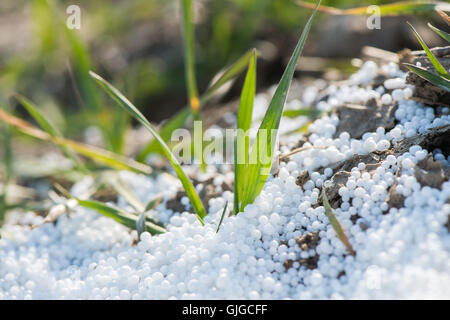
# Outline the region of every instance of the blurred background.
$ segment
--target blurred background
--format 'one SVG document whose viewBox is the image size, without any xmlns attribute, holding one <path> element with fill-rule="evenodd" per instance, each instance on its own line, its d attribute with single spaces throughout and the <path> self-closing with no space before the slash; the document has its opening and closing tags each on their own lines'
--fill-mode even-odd
<svg viewBox="0 0 450 320">
<path fill-rule="evenodd" d="M 14 108 L 17 103 L 12 97 L 14 93 L 19 93 L 34 101 L 66 136 L 78 138 L 86 128 L 104 123 L 109 129 L 101 144 L 118 153 L 123 152 L 122 132 L 129 124 L 129 120 L 86 78 L 85 73 L 89 68 L 102 75 L 120 89 L 153 123 L 159 123 L 187 104 L 183 60 L 183 43 L 181 30 L 179 0 L 119 0 L 101 1 L 1 0 L 0 5 L 0 104 Z M 299 35 L 311 11 L 299 6 L 292 0 L 194 0 L 196 70 L 199 92 L 203 91 L 218 72 L 251 48 L 256 47 L 262 52 L 258 64 L 258 91 L 263 90 L 278 81 Z M 434 14 L 382 18 L 382 30 L 368 30 L 365 17 L 327 15 L 319 13 L 304 51 L 304 56 L 318 58 L 299 65 L 298 76 L 322 77 L 328 71 L 337 71 L 337 79 L 355 71 L 350 59 L 360 57 L 362 47 L 368 45 L 395 52 L 405 48 L 418 49 L 419 45 L 405 22 L 409 19 L 431 47 L 442 43 L 425 24 L 429 21 L 440 27 L 443 21 Z M 63 26 L 67 17 L 66 8 L 73 3 L 81 7 L 81 29 L 69 34 Z M 388 3 L 393 1 L 324 0 L 322 4 L 341 8 Z M 219 102 L 226 103 L 239 95 L 242 82 L 242 76 Z M 16 112 L 26 117 L 26 113 L 17 108 Z M 93 109 L 99 112 L 91 113 L 85 111 Z"/>
</svg>

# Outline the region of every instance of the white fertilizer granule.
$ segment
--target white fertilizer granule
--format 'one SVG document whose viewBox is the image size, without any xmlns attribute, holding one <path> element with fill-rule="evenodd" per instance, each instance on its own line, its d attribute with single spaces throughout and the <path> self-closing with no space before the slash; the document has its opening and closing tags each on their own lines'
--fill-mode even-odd
<svg viewBox="0 0 450 320">
<path fill-rule="evenodd" d="M 351 256 L 329 223 L 320 199 L 322 185 L 332 185 L 337 168 L 336 164 L 358 155 L 363 159 L 371 154 L 387 152 L 402 140 L 450 124 L 450 117 L 444 113 L 438 117 L 435 109 L 407 99 L 413 93 L 405 83 L 405 74 L 393 64 L 379 68 L 374 62 L 368 62 L 347 82 L 325 88 L 327 99 L 316 102 L 319 90 L 312 87 L 306 91 L 302 100 L 319 105 L 324 112 L 345 103 L 363 104 L 375 97 L 386 105 L 397 104 L 394 127 L 389 129 L 381 127 L 357 140 L 344 131 L 336 137 L 339 119 L 336 114 L 324 115 L 309 126 L 310 135 L 303 146 L 312 147 L 291 156 L 287 162 L 281 162 L 278 174 L 270 177 L 257 199 L 236 216 L 226 216 L 217 234 L 216 229 L 226 202 L 232 203 L 233 194 L 227 191 L 209 201 L 209 213 L 205 220 L 205 226 L 201 226 L 195 215 L 185 212 L 173 212 L 163 203 L 149 213 L 167 224 L 168 233 L 156 236 L 144 232 L 136 244 L 136 232 L 94 212 L 78 207 L 69 215 L 61 216 L 55 224 L 46 224 L 30 231 L 29 226 L 43 220 L 31 212 L 24 215 L 14 214 L 3 228 L 5 237 L 0 240 L 0 299 L 263 299 L 381 299 L 450 298 L 450 233 L 447 226 L 450 213 L 450 181 L 444 181 L 439 188 L 422 185 L 414 173 L 419 162 L 429 157 L 447 166 L 449 161 L 441 150 L 426 150 L 416 144 L 401 153 L 392 153 L 382 159 L 377 166 L 363 160 L 356 162 L 335 191 L 340 200 L 334 211 L 357 255 Z M 163 176 L 154 179 L 122 171 L 122 176 L 144 204 L 161 192 L 166 200 L 174 196 L 181 184 Z M 290 151 L 299 139 L 299 134 L 282 135 L 306 123 L 306 118 L 281 119 L 281 153 Z M 254 126 L 269 104 L 267 97 L 259 94 L 255 99 Z M 383 88 L 375 90 L 368 85 L 381 70 L 390 75 Z M 80 194 L 90 186 L 89 178 L 72 187 L 72 193 Z M 396 198 L 404 199 L 401 206 L 391 206 L 394 189 Z M 301 186 L 295 182 L 306 169 L 309 173 Z M 297 101 L 286 104 L 286 109 L 301 107 L 303 102 Z M 128 204 L 120 198 L 117 205 L 125 208 Z M 220 173 L 229 177 L 230 168 Z"/>
</svg>

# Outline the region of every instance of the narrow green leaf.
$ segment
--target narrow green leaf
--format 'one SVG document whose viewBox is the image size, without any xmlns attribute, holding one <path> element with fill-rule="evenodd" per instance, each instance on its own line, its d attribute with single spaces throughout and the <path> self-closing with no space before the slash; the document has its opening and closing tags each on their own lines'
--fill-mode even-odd
<svg viewBox="0 0 450 320">
<path fill-rule="evenodd" d="M 87 49 L 74 30 L 70 30 L 65 26 L 63 26 L 63 30 L 65 31 L 66 37 L 70 46 L 70 55 L 74 68 L 76 74 L 76 78 L 79 85 L 81 94 L 87 107 L 87 111 L 92 114 L 99 114 L 101 111 L 101 106 L 100 97 L 94 88 L 89 78 L 88 73 L 92 67 L 92 63 Z"/>
<path fill-rule="evenodd" d="M 151 167 L 103 149 L 87 145 L 64 138 L 54 137 L 23 120 L 9 114 L 0 109 L 0 119 L 16 128 L 21 132 L 29 136 L 42 140 L 51 142 L 70 149 L 101 164 L 106 165 L 114 169 L 121 170 L 128 170 L 143 174 L 150 174 L 152 171 Z"/>
<path fill-rule="evenodd" d="M 136 107 L 121 93 L 108 82 L 98 75 L 91 71 L 90 74 L 105 91 L 123 108 L 128 112 L 146 128 L 153 136 L 155 140 L 159 143 L 168 159 L 172 165 L 184 188 L 186 193 L 190 200 L 201 224 L 203 225 L 203 219 L 206 215 L 206 212 L 200 199 L 198 196 L 192 183 L 182 169 L 178 161 L 164 141 L 154 129 L 148 121 Z"/>
<path fill-rule="evenodd" d="M 51 136 L 55 138 L 61 138 L 63 137 L 59 130 L 52 125 L 44 116 L 40 111 L 38 107 L 32 102 L 26 98 L 20 95 L 16 95 L 17 99 L 33 118 L 42 128 L 45 131 Z M 84 165 L 76 155 L 63 145 L 59 145 L 61 150 L 68 158 L 72 159 L 77 168 L 84 172 L 88 172 L 87 168 Z"/>
<path fill-rule="evenodd" d="M 245 178 L 243 179 L 236 174 L 237 169 L 236 169 L 238 162 L 238 152 L 237 154 L 238 146 L 238 142 L 237 144 L 238 139 L 236 138 L 234 141 L 234 154 L 235 174 L 235 178 L 233 188 L 234 195 L 233 204 L 233 213 L 236 214 L 239 212 L 241 199 L 243 190 L 241 191 L 238 190 L 238 184 L 244 184 L 245 187 Z"/>
<path fill-rule="evenodd" d="M 5 178 L 4 183 L 6 187 L 6 185 L 9 181 L 13 175 L 13 155 L 11 143 L 11 134 L 9 125 L 5 124 L 4 123 L 3 130 L 3 134 L 4 152 L 4 156 Z"/>
<path fill-rule="evenodd" d="M 255 143 L 252 150 L 248 167 L 243 195 L 241 202 L 240 209 L 242 212 L 247 204 L 252 203 L 261 191 L 268 177 L 272 163 L 272 159 L 274 152 L 276 136 L 290 84 L 294 73 L 297 62 L 300 56 L 312 24 L 313 19 L 316 13 L 321 1 L 319 0 L 301 35 L 296 47 L 285 70 L 278 86 L 270 103 L 267 111 L 258 131 Z M 267 156 L 268 161 L 261 159 L 261 155 Z"/>
<path fill-rule="evenodd" d="M 407 21 L 408 24 L 412 29 L 425 52 L 438 73 L 442 76 L 448 79 L 450 79 L 449 75 L 445 69 L 440 63 L 437 59 L 432 53 L 421 37 L 412 25 L 408 22 Z"/>
<path fill-rule="evenodd" d="M 107 183 L 120 195 L 138 212 L 142 212 L 145 211 L 145 208 L 141 201 L 137 198 L 133 192 L 132 192 L 130 187 L 116 175 L 113 176 L 108 178 L 108 176 L 106 179 Z"/>
<path fill-rule="evenodd" d="M 305 116 L 309 117 L 314 118 L 320 115 L 321 111 L 317 109 L 313 108 L 303 108 L 301 109 L 295 109 L 285 110 L 283 113 L 283 117 L 292 118 L 296 118 L 300 116 Z"/>
<path fill-rule="evenodd" d="M 235 147 L 234 151 L 235 155 L 235 174 L 234 211 L 235 215 L 239 210 L 239 204 L 244 188 L 247 164 L 248 163 L 249 147 L 250 142 L 249 138 L 246 134 L 251 127 L 253 111 L 254 100 L 256 89 L 256 52 L 254 49 L 252 58 L 250 61 L 241 94 L 237 117 L 237 122 L 238 134 L 235 139 L 236 139 Z"/>
<path fill-rule="evenodd" d="M 405 64 L 410 70 L 419 76 L 433 84 L 441 88 L 450 92 L 450 81 L 423 68 L 421 68 L 411 64 Z"/>
<path fill-rule="evenodd" d="M 221 225 L 223 222 L 224 217 L 228 206 L 228 202 L 226 203 L 221 216 L 219 223 L 216 230 L 216 232 L 217 234 L 219 230 Z"/>
<path fill-rule="evenodd" d="M 215 81 L 214 81 L 203 95 L 201 100 L 208 100 L 226 83 L 234 78 L 242 72 L 248 65 L 254 54 L 254 50 L 249 50 L 235 62 L 229 66 L 225 68 L 220 77 Z"/>
<path fill-rule="evenodd" d="M 183 21 L 183 25 L 182 29 L 184 37 L 183 36 L 184 41 L 185 73 L 189 99 L 189 103 L 192 111 L 195 115 L 199 110 L 199 103 L 197 86 L 195 72 L 195 68 L 194 31 L 192 19 L 193 9 L 191 0 L 181 0 L 181 5 Z"/>
<path fill-rule="evenodd" d="M 71 194 L 59 184 L 55 184 L 55 188 L 60 192 L 67 198 L 74 199 L 77 201 L 80 206 L 93 210 L 103 215 L 112 219 L 121 224 L 133 229 L 139 228 L 142 233 L 142 229 L 152 234 L 158 234 L 165 233 L 166 229 L 160 225 L 159 225 L 147 220 L 144 216 L 128 212 L 115 206 L 109 205 L 98 201 L 92 200 L 87 200 L 76 197 Z M 145 223 L 142 222 L 143 219 Z"/>
<path fill-rule="evenodd" d="M 351 255 L 355 255 L 355 253 L 344 231 L 336 217 L 328 201 L 326 194 L 325 188 L 323 186 L 322 189 L 322 196 L 323 204 L 325 209 L 325 213 L 332 226 L 336 233 L 338 237 L 342 242 L 345 246 Z"/>
<path fill-rule="evenodd" d="M 162 194 L 158 194 L 158 195 L 153 198 L 153 199 L 149 201 L 145 207 L 145 212 L 149 211 L 155 208 L 162 202 L 163 198 Z"/>
<path fill-rule="evenodd" d="M 57 128 L 56 128 L 45 118 L 36 105 L 26 98 L 20 95 L 16 95 L 17 99 L 33 118 L 42 128 L 45 131 L 49 134 L 55 137 L 62 137 L 62 135 Z"/>
<path fill-rule="evenodd" d="M 428 22 L 428 26 L 440 36 L 445 40 L 448 42 L 450 42 L 450 34 L 439 29 L 435 27 L 429 23 Z"/>
<path fill-rule="evenodd" d="M 414 14 L 433 11 L 437 9 L 446 11 L 450 11 L 450 5 L 444 2 L 416 1 L 402 1 L 383 5 L 378 5 L 380 16 L 394 16 L 410 14 Z M 328 6 L 320 6 L 317 10 L 326 13 L 336 15 L 369 15 L 373 14 L 373 11 L 368 10 L 368 6 L 348 9 L 340 9 Z M 313 9 L 315 4 L 303 1 L 297 1 L 297 4 L 303 7 Z"/>
<path fill-rule="evenodd" d="M 97 119 L 97 123 L 100 126 L 104 140 L 108 149 L 117 153 L 120 153 L 122 149 L 125 131 L 129 120 L 126 114 L 120 110 L 104 110 L 102 104 L 102 97 L 96 90 L 90 78 L 89 73 L 93 65 L 91 57 L 88 49 L 78 35 L 75 30 L 71 30 L 67 28 L 64 21 L 60 21 L 62 24 L 61 28 L 65 31 L 66 38 L 70 49 L 70 57 L 73 67 L 76 81 L 80 90 L 81 97 L 89 118 Z"/>
<path fill-rule="evenodd" d="M 67 147 L 84 156 L 88 157 L 97 162 L 108 166 L 114 169 L 121 170 L 128 170 L 143 174 L 148 174 L 152 173 L 151 167 L 133 160 L 106 150 L 88 145 L 65 139 L 57 138 L 53 140 L 56 144 L 63 145 Z"/>
<path fill-rule="evenodd" d="M 133 214 L 119 208 L 113 206 L 107 205 L 98 201 L 90 200 L 84 200 L 71 196 L 73 198 L 83 207 L 93 210 L 101 214 L 114 220 L 119 223 L 128 227 L 132 229 L 136 229 L 137 224 L 139 217 Z M 166 232 L 166 230 L 160 226 L 144 220 L 145 222 L 145 230 L 152 234 L 161 234 Z"/>
<path fill-rule="evenodd" d="M 253 110 L 253 104 L 255 95 L 256 87 L 256 50 L 254 50 L 252 57 L 249 64 L 240 98 L 240 101 L 237 118 L 237 123 L 238 129 L 243 129 L 241 130 L 247 131 L 251 126 Z"/>
</svg>

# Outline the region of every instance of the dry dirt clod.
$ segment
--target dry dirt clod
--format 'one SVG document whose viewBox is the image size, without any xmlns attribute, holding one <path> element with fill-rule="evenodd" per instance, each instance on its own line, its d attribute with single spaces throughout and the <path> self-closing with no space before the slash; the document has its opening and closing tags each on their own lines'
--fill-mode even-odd
<svg viewBox="0 0 450 320">
<path fill-rule="evenodd" d="M 202 190 L 200 191 L 199 196 L 201 200 L 205 207 L 206 212 L 208 212 L 209 208 L 209 200 L 217 197 L 221 195 L 216 191 L 216 190 L 213 184 L 211 183 L 209 184 L 205 184 Z"/>
<path fill-rule="evenodd" d="M 171 199 L 166 202 L 166 208 L 169 209 L 173 210 L 175 212 L 184 212 L 185 210 L 185 206 L 181 203 L 181 199 L 187 194 L 183 191 L 177 191 L 177 192 L 174 198 Z"/>
<path fill-rule="evenodd" d="M 427 158 L 418 163 L 415 169 L 415 176 L 418 182 L 423 186 L 428 186 L 433 188 L 442 189 L 442 184 L 450 178 L 450 168 L 446 165 L 444 169 L 441 161 L 435 161 L 431 153 L 430 153 Z"/>
<path fill-rule="evenodd" d="M 338 208 L 342 203 L 342 201 L 341 197 L 338 192 L 341 187 L 345 186 L 346 183 L 351 174 L 349 173 L 351 172 L 343 171 L 337 171 L 333 176 L 331 185 L 328 187 L 324 187 L 326 193 L 331 207 L 334 209 Z"/>
<path fill-rule="evenodd" d="M 316 269 L 318 265 L 319 255 L 314 255 L 314 256 L 306 258 L 301 258 L 297 260 L 300 266 L 306 267 L 306 268 L 311 270 Z M 283 265 L 284 266 L 286 270 L 290 269 L 295 261 L 290 259 L 284 262 Z"/>
<path fill-rule="evenodd" d="M 311 270 L 316 269 L 318 265 L 319 255 L 317 254 L 311 257 L 298 259 L 298 261 L 300 265 L 306 267 L 306 268 Z"/>
<path fill-rule="evenodd" d="M 357 220 L 361 218 L 362 217 L 358 214 L 355 214 L 350 217 L 350 221 L 354 224 L 356 224 Z"/>
<path fill-rule="evenodd" d="M 316 248 L 320 240 L 319 231 L 315 232 L 308 232 L 299 237 L 295 238 L 297 245 L 304 251 Z M 317 268 L 317 264 L 319 259 L 319 254 L 314 254 L 316 255 L 306 258 L 301 258 L 297 260 L 300 266 L 306 267 L 311 270 Z M 285 268 L 287 270 L 293 266 L 294 260 L 289 259 L 284 262 L 283 265 Z"/>
<path fill-rule="evenodd" d="M 290 269 L 293 265 L 294 261 L 290 259 L 288 260 L 286 260 L 283 264 L 283 265 L 286 270 Z"/>
<path fill-rule="evenodd" d="M 302 188 L 303 190 L 303 186 L 310 178 L 309 172 L 307 170 L 303 170 L 298 176 L 296 182 L 296 184 Z"/>
<path fill-rule="evenodd" d="M 369 228 L 366 224 L 361 222 L 359 225 L 361 229 L 361 230 L 365 231 Z"/>
<path fill-rule="evenodd" d="M 351 171 L 352 168 L 357 166 L 361 162 L 366 163 L 366 170 L 375 170 L 386 157 L 390 154 L 392 154 L 392 150 L 382 152 L 376 152 L 370 153 L 366 155 L 361 155 L 357 154 L 352 157 L 351 158 L 329 166 L 331 168 L 336 172 L 343 171 Z"/>
<path fill-rule="evenodd" d="M 352 138 L 360 139 L 365 132 L 373 132 L 379 127 L 383 127 L 387 130 L 392 129 L 395 124 L 395 119 L 394 115 L 397 105 L 383 105 L 380 99 L 371 99 L 364 105 L 345 104 L 338 109 L 340 121 L 334 136 L 337 138 L 343 132 L 348 132 Z"/>
<path fill-rule="evenodd" d="M 450 144 L 448 143 L 450 140 L 450 125 L 448 124 L 443 126 L 432 128 L 423 134 L 417 134 L 412 137 L 404 139 L 397 144 L 394 149 L 394 155 L 398 156 L 408 151 L 410 147 L 414 145 L 418 145 L 427 150 L 431 151 L 437 148 L 442 149 L 445 155 L 450 154 Z"/>
<path fill-rule="evenodd" d="M 399 209 L 405 206 L 404 205 L 405 196 L 404 196 L 396 191 L 396 186 L 394 186 L 391 190 L 390 196 L 387 202 L 389 206 L 389 210 L 391 208 L 395 208 Z"/>
<path fill-rule="evenodd" d="M 395 178 L 394 182 L 389 189 L 388 194 L 386 201 L 388 204 L 389 208 L 387 212 L 393 207 L 399 209 L 403 207 L 404 205 L 405 196 L 404 196 L 396 191 L 396 189 L 398 182 L 397 183 L 401 170 L 401 164 L 400 164 L 396 171 Z"/>
<path fill-rule="evenodd" d="M 304 251 L 316 248 L 320 240 L 319 232 L 317 231 L 315 232 L 310 232 L 303 234 L 305 235 L 300 236 L 295 239 L 298 246 Z"/>
<path fill-rule="evenodd" d="M 406 79 L 406 83 L 413 85 L 415 88 L 413 98 L 416 100 L 432 105 L 439 105 L 450 106 L 450 93 L 447 91 L 434 85 L 410 71 L 408 71 Z M 408 62 L 415 65 L 418 62 L 426 69 L 436 74 L 436 72 L 431 62 L 424 51 L 417 51 L 406 53 L 402 58 L 403 61 Z M 439 61 L 446 70 L 450 70 L 450 46 L 446 46 L 448 47 L 436 48 L 431 49 L 434 55 L 439 58 Z"/>
<path fill-rule="evenodd" d="M 203 184 L 203 187 L 199 193 L 199 197 L 203 204 L 205 208 L 206 212 L 208 212 L 209 206 L 209 200 L 217 197 L 221 195 L 216 189 L 214 183 L 213 184 L 214 178 L 209 179 L 204 181 L 200 181 L 196 179 L 193 179 L 193 183 L 196 187 L 199 184 Z M 185 206 L 181 203 L 181 199 L 185 196 L 187 196 L 183 190 L 179 190 L 175 196 L 175 197 L 171 199 L 166 202 L 166 208 L 173 210 L 175 212 L 182 212 L 186 211 Z M 224 181 L 221 186 L 223 191 L 232 191 L 232 188 Z"/>
</svg>

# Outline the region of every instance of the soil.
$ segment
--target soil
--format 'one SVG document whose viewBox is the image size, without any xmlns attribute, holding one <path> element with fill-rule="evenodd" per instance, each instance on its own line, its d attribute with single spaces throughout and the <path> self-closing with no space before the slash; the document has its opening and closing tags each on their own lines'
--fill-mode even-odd
<svg viewBox="0 0 450 320">
<path fill-rule="evenodd" d="M 221 188 L 221 192 L 219 192 L 213 182 L 215 178 L 210 178 L 205 181 L 200 181 L 193 179 L 194 186 L 197 186 L 199 184 L 203 184 L 203 188 L 199 193 L 199 197 L 204 205 L 207 213 L 209 209 L 209 200 L 220 196 L 222 192 L 227 191 L 232 191 L 231 186 L 225 182 L 222 183 Z M 166 202 L 166 208 L 173 210 L 175 212 L 182 212 L 186 211 L 186 207 L 181 203 L 181 199 L 185 196 L 187 196 L 185 192 L 180 189 L 177 193 L 174 198 L 171 199 Z"/>
<path fill-rule="evenodd" d="M 308 232 L 303 235 L 298 237 L 295 239 L 298 246 L 304 251 L 308 251 L 308 250 L 316 248 L 320 240 L 319 232 Z M 316 255 L 306 258 L 301 258 L 296 260 L 299 264 L 299 265 L 311 270 L 316 269 L 318 264 L 319 256 L 318 254 L 314 254 Z M 289 259 L 284 262 L 283 265 L 285 268 L 287 270 L 293 266 L 294 260 Z"/>
<path fill-rule="evenodd" d="M 415 169 L 415 176 L 418 182 L 423 186 L 428 186 L 442 190 L 442 184 L 450 179 L 450 168 L 447 166 L 442 167 L 442 161 L 434 161 L 432 154 L 429 154 L 427 158 L 418 163 Z"/>
<path fill-rule="evenodd" d="M 334 136 L 336 139 L 343 132 L 348 132 L 352 138 L 360 139 L 365 132 L 375 132 L 378 127 L 384 127 L 387 131 L 393 128 L 395 124 L 395 119 L 394 114 L 397 108 L 397 105 L 383 105 L 379 99 L 372 99 L 365 105 L 346 104 L 340 107 L 338 110 L 340 121 Z"/>
<path fill-rule="evenodd" d="M 404 205 L 405 196 L 397 192 L 396 188 L 398 183 L 398 179 L 400 171 L 400 166 L 397 170 L 397 171 L 393 185 L 389 188 L 388 195 L 386 201 L 388 203 L 389 209 L 394 208 L 392 207 L 399 209 L 403 207 Z"/>
<path fill-rule="evenodd" d="M 412 72 L 408 72 L 406 82 L 415 86 L 415 91 L 413 97 L 415 100 L 429 104 L 445 106 L 450 106 L 450 93 L 443 89 L 435 86 Z M 412 52 L 407 49 L 400 54 L 400 61 L 413 64 L 420 62 L 422 67 L 436 74 L 436 72 L 430 60 L 423 51 Z M 435 48 L 431 50 L 436 57 L 439 58 L 439 61 L 446 70 L 450 70 L 450 46 L 447 47 Z"/>
<path fill-rule="evenodd" d="M 310 249 L 314 249 L 318 244 L 320 240 L 319 232 L 310 232 L 298 237 L 295 239 L 298 246 L 304 251 L 306 251 Z"/>
<path fill-rule="evenodd" d="M 309 172 L 306 170 L 305 170 L 301 172 L 300 173 L 297 178 L 296 183 L 299 187 L 300 186 L 304 191 L 303 186 L 310 178 Z"/>
</svg>

